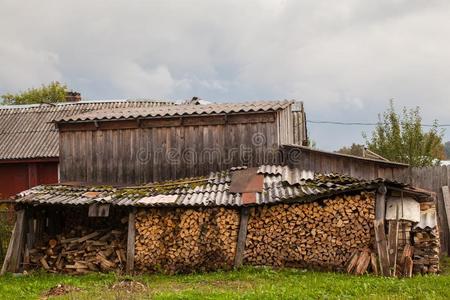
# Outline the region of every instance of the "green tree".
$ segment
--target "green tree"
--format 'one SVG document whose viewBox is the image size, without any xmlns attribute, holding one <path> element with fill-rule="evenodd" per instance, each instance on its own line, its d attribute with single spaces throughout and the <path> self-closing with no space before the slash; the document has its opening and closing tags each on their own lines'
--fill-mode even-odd
<svg viewBox="0 0 450 300">
<path fill-rule="evenodd" d="M 39 88 L 31 88 L 25 91 L 20 92 L 16 94 L 7 93 L 2 95 L 3 104 L 9 105 L 26 104 L 44 103 L 65 102 L 66 94 L 68 90 L 67 86 L 56 81 L 47 85 L 43 85 Z"/>
<path fill-rule="evenodd" d="M 364 145 L 357 144 L 353 143 L 350 147 L 345 147 L 345 146 L 336 151 L 338 153 L 344 154 L 357 156 L 361 156 L 361 158 L 364 154 Z"/>
<path fill-rule="evenodd" d="M 419 107 L 412 109 L 403 108 L 402 115 L 396 113 L 393 101 L 391 101 L 388 110 L 379 116 L 379 122 L 372 134 L 371 139 L 368 139 L 366 134 L 363 133 L 368 149 L 390 160 L 400 162 L 406 163 L 412 166 L 421 167 L 434 165 L 444 158 L 444 148 L 442 142 L 443 132 L 438 131 L 438 124 L 436 120 L 428 132 L 424 132 L 422 126 L 422 120 Z"/>
</svg>

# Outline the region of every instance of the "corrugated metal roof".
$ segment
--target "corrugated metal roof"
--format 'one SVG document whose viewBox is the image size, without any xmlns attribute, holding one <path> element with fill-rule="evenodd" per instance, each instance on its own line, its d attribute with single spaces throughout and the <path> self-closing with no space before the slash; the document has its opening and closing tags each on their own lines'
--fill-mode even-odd
<svg viewBox="0 0 450 300">
<path fill-rule="evenodd" d="M 213 173 L 208 177 L 192 178 L 151 184 L 135 187 L 97 187 L 62 185 L 44 185 L 35 187 L 20 194 L 16 201 L 17 203 L 40 204 L 86 205 L 96 203 L 107 203 L 120 206 L 242 206 L 242 193 L 231 193 L 229 189 L 231 183 L 232 173 L 237 171 L 228 170 L 221 172 Z M 302 174 L 311 172 L 304 172 L 286 167 L 276 166 L 261 166 L 257 171 L 264 176 L 263 191 L 256 194 L 256 205 L 284 202 L 304 202 L 313 201 L 319 198 L 345 192 L 366 189 L 376 189 L 380 183 L 388 181 L 380 179 L 369 181 L 360 180 L 346 176 L 341 176 L 334 174 L 316 174 L 312 177 L 304 178 Z M 406 185 L 389 181 L 393 185 L 401 187 Z M 287 177 L 294 183 L 289 183 L 283 176 Z"/>
<path fill-rule="evenodd" d="M 129 108 L 140 109 L 152 108 L 175 103 L 156 100 L 115 100 L 111 101 L 83 101 L 66 103 L 24 105 L 4 106 L 0 106 L 0 160 L 43 158 L 59 157 L 58 135 L 58 131 L 51 122 L 56 119 L 71 115 L 101 110 L 118 108 L 125 109 Z"/>
<path fill-rule="evenodd" d="M 237 103 L 217 103 L 201 105 L 189 105 L 164 106 L 148 109 L 121 108 L 117 109 L 107 109 L 89 113 L 85 113 L 69 116 L 65 116 L 55 120 L 57 122 L 75 122 L 82 121 L 105 120 L 130 119 L 158 117 L 168 117 L 188 115 L 221 114 L 252 112 L 257 112 L 276 111 L 285 108 L 294 103 L 294 101 L 282 100 L 284 101 L 264 101 Z"/>
<path fill-rule="evenodd" d="M 424 229 L 432 229 L 436 227 L 437 226 L 437 222 L 436 209 L 433 207 L 426 210 L 420 212 L 420 221 L 415 227 L 415 228 Z"/>
</svg>

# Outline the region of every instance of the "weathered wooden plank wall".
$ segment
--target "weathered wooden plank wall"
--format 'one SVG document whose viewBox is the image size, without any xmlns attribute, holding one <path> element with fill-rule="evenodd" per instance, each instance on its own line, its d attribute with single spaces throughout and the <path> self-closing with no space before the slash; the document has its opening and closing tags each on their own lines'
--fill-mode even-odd
<svg viewBox="0 0 450 300">
<path fill-rule="evenodd" d="M 255 166 L 261 164 L 277 163 L 279 159 L 278 146 L 279 140 L 276 120 L 271 122 L 194 126 L 159 127 L 149 128 L 72 131 L 62 131 L 60 135 L 60 174 L 61 182 L 83 182 L 107 184 L 139 184 L 170 179 L 207 175 L 211 172 L 241 165 Z"/>
<path fill-rule="evenodd" d="M 358 157 L 327 152 L 294 145 L 283 145 L 282 150 L 283 162 L 289 165 L 307 170 L 311 170 L 315 172 L 328 173 L 335 172 L 333 173 L 346 174 L 358 178 L 368 179 L 383 178 L 391 179 L 400 177 L 402 178 L 408 174 L 408 167 L 407 165 L 362 158 Z"/>
</svg>

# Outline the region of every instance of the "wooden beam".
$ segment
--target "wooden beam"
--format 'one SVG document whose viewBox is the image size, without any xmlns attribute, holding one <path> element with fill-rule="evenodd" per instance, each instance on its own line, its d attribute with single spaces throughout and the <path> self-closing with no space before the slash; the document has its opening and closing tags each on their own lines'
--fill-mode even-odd
<svg viewBox="0 0 450 300">
<path fill-rule="evenodd" d="M 389 258 L 386 238 L 384 224 L 384 220 L 374 220 L 374 226 L 376 242 L 377 250 L 380 263 L 380 274 L 384 276 L 390 276 L 389 262 Z"/>
<path fill-rule="evenodd" d="M 127 245 L 127 252 L 126 271 L 129 275 L 130 274 L 134 271 L 134 267 L 135 247 L 135 221 L 136 209 L 134 208 L 130 211 L 129 216 L 128 226 Z"/>
<path fill-rule="evenodd" d="M 444 214 L 440 212 L 439 215 L 440 218 L 443 218 L 442 222 L 444 222 L 446 221 L 448 225 L 449 230 L 450 228 L 450 196 L 449 187 L 447 186 L 442 186 L 443 199 L 445 210 L 445 214 Z M 450 233 L 447 232 L 446 234 L 448 237 Z M 448 245 L 444 245 L 448 248 L 450 246 Z"/>
<path fill-rule="evenodd" d="M 247 233 L 248 220 L 249 216 L 249 208 L 247 207 L 242 207 L 240 214 L 240 221 L 238 238 L 237 242 L 236 251 L 235 262 L 234 267 L 237 268 L 241 267 L 243 263 L 243 258 Z"/>
<path fill-rule="evenodd" d="M 381 184 L 378 189 L 376 195 L 376 220 L 384 220 L 385 216 L 386 204 L 386 196 L 387 190 L 385 185 L 383 184 Z"/>
</svg>

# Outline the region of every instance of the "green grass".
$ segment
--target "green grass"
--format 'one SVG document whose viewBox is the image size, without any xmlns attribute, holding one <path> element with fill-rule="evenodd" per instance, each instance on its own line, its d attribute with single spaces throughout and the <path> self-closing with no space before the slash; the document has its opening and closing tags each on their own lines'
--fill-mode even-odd
<svg viewBox="0 0 450 300">
<path fill-rule="evenodd" d="M 118 276 L 114 274 L 93 274 L 82 276 L 55 275 L 43 273 L 39 273 L 20 277 L 14 277 L 10 275 L 0 278 L 0 299 L 39 299 L 45 291 L 61 283 L 78 287 L 83 290 L 58 297 L 57 299 L 207 299 L 359 299 L 448 299 L 450 295 L 450 274 L 435 276 L 417 276 L 411 279 L 384 278 L 366 275 L 357 277 L 345 274 L 325 273 L 291 269 L 274 270 L 269 268 L 245 268 L 239 271 L 170 276 L 166 275 L 145 275 L 132 277 L 149 287 L 145 293 L 129 293 L 124 290 L 112 290 L 111 286 L 116 282 L 131 278 Z"/>
</svg>

